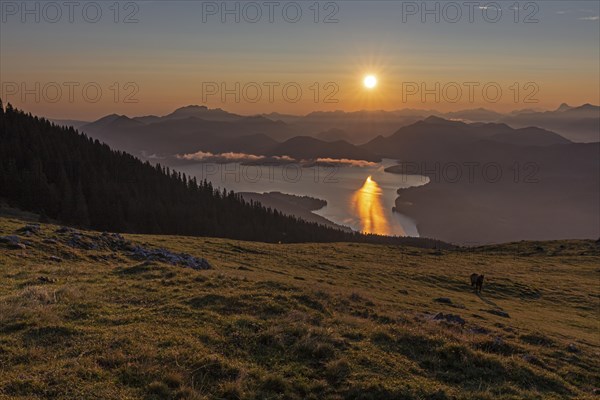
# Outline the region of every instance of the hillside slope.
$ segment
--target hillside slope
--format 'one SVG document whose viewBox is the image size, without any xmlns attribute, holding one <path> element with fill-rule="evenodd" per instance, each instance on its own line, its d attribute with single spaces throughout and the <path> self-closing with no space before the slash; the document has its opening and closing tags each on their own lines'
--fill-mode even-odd
<svg viewBox="0 0 600 400">
<path fill-rule="evenodd" d="M 134 259 L 125 251 L 94 249 L 93 236 L 43 224 L 39 233 L 23 234 L 21 220 L 0 218 L 0 235 L 19 235 L 22 246 L 0 245 L 0 398 L 205 399 L 537 399 L 592 398 L 600 385 L 597 357 L 600 347 L 597 322 L 600 251 L 597 243 L 586 241 L 527 243 L 445 252 L 407 247 L 341 243 L 278 245 L 192 237 L 127 235 L 127 239 L 146 248 L 160 247 L 205 258 L 213 265 L 211 270 L 196 270 L 154 261 Z M 487 276 L 481 297 L 473 293 L 467 282 L 474 271 Z"/>
</svg>

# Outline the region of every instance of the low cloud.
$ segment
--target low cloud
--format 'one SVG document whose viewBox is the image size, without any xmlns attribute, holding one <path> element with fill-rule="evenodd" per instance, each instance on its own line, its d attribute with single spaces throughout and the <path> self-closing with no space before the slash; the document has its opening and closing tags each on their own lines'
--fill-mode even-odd
<svg viewBox="0 0 600 400">
<path fill-rule="evenodd" d="M 269 157 L 276 160 L 285 161 L 294 161 L 296 160 L 291 157 L 286 155 L 282 155 L 284 156 L 275 156 Z"/>
<path fill-rule="evenodd" d="M 176 158 L 191 161 L 225 163 L 232 162 L 247 162 L 270 161 L 281 161 L 290 162 L 295 161 L 293 158 L 286 155 L 280 156 L 273 156 L 269 157 L 265 156 L 246 153 L 233 152 L 217 153 L 198 151 L 199 152 L 180 155 Z"/>
<path fill-rule="evenodd" d="M 221 153 L 216 156 L 223 158 L 227 160 L 238 161 L 254 161 L 263 159 L 266 157 L 257 155 L 244 153 L 228 152 L 226 153 Z"/>
<path fill-rule="evenodd" d="M 365 160 L 326 158 L 318 158 L 315 160 L 297 160 L 287 155 L 273 156 L 267 156 L 244 153 L 231 152 L 221 153 L 216 153 L 201 151 L 193 153 L 176 155 L 178 159 L 183 160 L 200 162 L 225 163 L 235 162 L 244 163 L 269 163 L 273 162 L 282 163 L 298 162 L 305 166 L 317 163 L 326 164 L 334 164 L 353 167 L 371 167 L 379 165 L 379 163 L 371 162 Z"/>
<path fill-rule="evenodd" d="M 377 166 L 378 163 L 366 161 L 366 160 L 343 159 L 325 158 L 319 158 L 315 161 L 318 163 L 339 164 L 356 167 L 368 167 Z"/>
<path fill-rule="evenodd" d="M 223 153 L 217 153 L 217 154 L 210 152 L 199 151 L 195 153 L 186 154 L 182 155 L 178 155 L 177 158 L 192 161 L 229 162 L 253 161 L 257 161 L 265 158 L 266 157 L 252 154 L 231 152 Z"/>
<path fill-rule="evenodd" d="M 210 157 L 213 157 L 214 155 L 213 153 L 207 152 L 197 151 L 199 152 L 181 155 L 177 155 L 178 160 L 179 159 L 190 160 L 200 161 Z"/>
</svg>

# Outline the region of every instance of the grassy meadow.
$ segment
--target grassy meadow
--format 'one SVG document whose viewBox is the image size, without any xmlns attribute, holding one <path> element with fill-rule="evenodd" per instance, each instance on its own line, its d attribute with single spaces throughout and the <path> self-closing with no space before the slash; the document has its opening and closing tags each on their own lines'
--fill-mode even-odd
<svg viewBox="0 0 600 400">
<path fill-rule="evenodd" d="M 194 270 L 166 264 L 133 260 L 124 252 L 70 248 L 55 232 L 57 226 L 43 224 L 41 233 L 22 237 L 27 249 L 16 249 L 0 244 L 0 399 L 455 399 L 591 399 L 600 396 L 600 246 L 594 241 L 527 242 L 450 251 L 439 251 L 408 247 L 340 243 L 281 245 L 194 237 L 124 235 L 133 242 L 207 258 L 213 270 Z M 0 218 L 0 235 L 12 235 L 27 222 L 15 218 Z M 468 283 L 472 272 L 486 274 L 482 295 L 476 295 Z"/>
</svg>

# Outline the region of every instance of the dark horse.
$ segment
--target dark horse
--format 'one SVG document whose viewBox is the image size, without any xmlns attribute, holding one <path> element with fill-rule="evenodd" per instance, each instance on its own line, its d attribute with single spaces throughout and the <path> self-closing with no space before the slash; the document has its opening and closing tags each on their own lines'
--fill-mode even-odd
<svg viewBox="0 0 600 400">
<path fill-rule="evenodd" d="M 472 273 L 470 277 L 472 288 L 474 285 L 475 289 L 475 293 L 481 293 L 482 288 L 484 279 L 484 275 L 480 275 L 475 273 Z"/>
</svg>

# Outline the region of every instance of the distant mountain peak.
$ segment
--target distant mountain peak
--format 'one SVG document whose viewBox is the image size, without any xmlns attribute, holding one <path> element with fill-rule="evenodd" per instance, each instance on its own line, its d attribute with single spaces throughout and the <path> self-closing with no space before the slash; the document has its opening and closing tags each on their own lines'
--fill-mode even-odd
<svg viewBox="0 0 600 400">
<path fill-rule="evenodd" d="M 197 113 L 210 110 L 206 106 L 194 105 L 189 105 L 182 107 L 178 108 L 171 113 L 170 116 L 181 115 L 188 115 Z"/>
<path fill-rule="evenodd" d="M 100 118 L 93 122 L 108 121 L 115 120 L 123 116 L 115 113 L 113 113 Z"/>
<path fill-rule="evenodd" d="M 109 124 L 118 120 L 129 119 L 127 116 L 114 113 L 113 113 L 100 118 L 92 122 L 91 124 L 98 124 L 96 125 L 103 124 Z"/>
<path fill-rule="evenodd" d="M 566 103 L 562 103 L 558 108 L 556 111 L 566 111 L 571 109 L 574 108 L 570 106 Z"/>
<path fill-rule="evenodd" d="M 453 126 L 465 124 L 463 122 L 445 119 L 443 118 L 431 115 L 422 121 L 423 122 L 428 124 L 445 125 Z"/>
<path fill-rule="evenodd" d="M 171 113 L 161 118 L 164 119 L 182 119 L 192 117 L 202 118 L 203 119 L 217 121 L 235 120 L 241 118 L 241 116 L 234 114 L 232 114 L 219 108 L 212 109 L 202 105 L 188 105 L 177 109 Z"/>
<path fill-rule="evenodd" d="M 200 109 L 207 110 L 208 108 L 207 106 L 193 105 L 188 105 L 179 108 L 174 111 L 178 111 Z"/>
<path fill-rule="evenodd" d="M 431 123 L 440 123 L 447 122 L 447 120 L 443 119 L 443 118 L 431 115 L 423 120 L 424 122 Z"/>
<path fill-rule="evenodd" d="M 589 103 L 587 103 L 579 107 L 576 107 L 576 109 L 585 110 L 598 110 L 600 107 Z"/>
<path fill-rule="evenodd" d="M 562 110 L 562 112 L 566 113 L 570 113 L 589 112 L 597 113 L 600 109 L 600 107 L 589 103 L 587 103 L 582 105 L 574 107 L 570 107 L 566 109 Z"/>
</svg>

